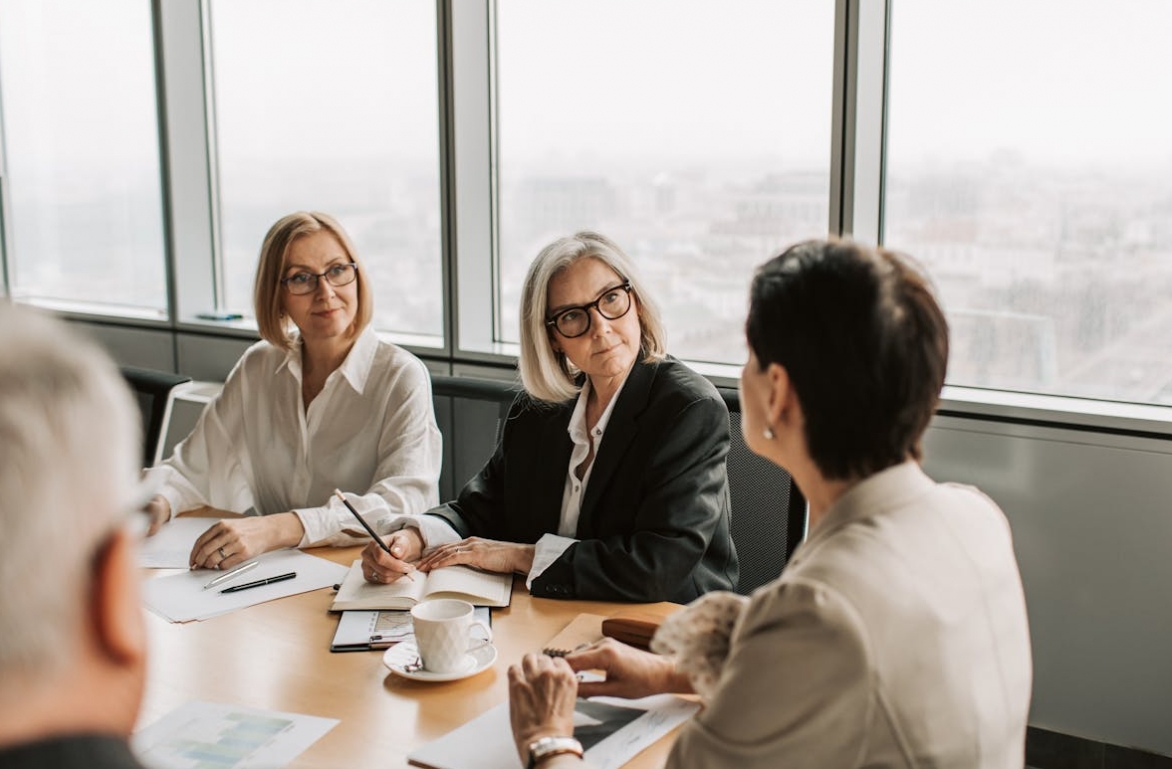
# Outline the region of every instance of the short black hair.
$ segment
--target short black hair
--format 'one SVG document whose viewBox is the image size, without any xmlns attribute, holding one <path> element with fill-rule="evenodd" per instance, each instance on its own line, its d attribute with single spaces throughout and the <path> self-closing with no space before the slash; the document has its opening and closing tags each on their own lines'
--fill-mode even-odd
<svg viewBox="0 0 1172 769">
<path fill-rule="evenodd" d="M 775 362 L 785 368 L 804 412 L 806 439 L 812 460 L 827 479 L 860 479 L 911 458 L 921 459 L 921 437 L 935 411 L 945 379 L 948 357 L 948 325 L 925 276 L 906 257 L 884 249 L 873 249 L 845 240 L 811 240 L 792 246 L 757 269 L 752 285 L 746 338 L 762 369 Z"/>
</svg>

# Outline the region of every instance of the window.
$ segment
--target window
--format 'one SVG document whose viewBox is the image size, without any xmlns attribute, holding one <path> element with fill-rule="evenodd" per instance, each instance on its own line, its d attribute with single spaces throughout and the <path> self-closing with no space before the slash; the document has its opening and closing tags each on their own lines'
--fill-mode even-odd
<svg viewBox="0 0 1172 769">
<path fill-rule="evenodd" d="M 437 337 L 443 334 L 436 4 L 396 0 L 218 0 L 211 5 L 212 44 L 224 307 L 249 314 L 257 258 L 266 231 L 280 217 L 295 210 L 320 210 L 335 216 L 352 236 L 376 291 L 375 324 L 379 329 Z"/>
<path fill-rule="evenodd" d="M 8 198 L 5 223 L 10 296 L 16 299 L 103 313 L 162 319 L 168 315 L 152 28 L 150 4 L 139 0 L 112 0 L 98 4 L 81 0 L 10 0 L 0 5 L 0 101 Z"/>
<path fill-rule="evenodd" d="M 1123 0 L 1107 4 L 989 0 L 941 4 L 930 0 L 897 0 L 892 19 L 884 241 L 924 262 L 937 285 L 952 326 L 951 384 L 1150 403 L 1172 403 L 1172 362 L 1167 341 L 1172 315 L 1172 108 L 1165 95 L 1172 72 L 1172 51 L 1164 40 L 1172 24 L 1172 6 L 1151 0 Z"/>
<path fill-rule="evenodd" d="M 746 357 L 743 328 L 751 270 L 793 240 L 825 235 L 828 229 L 834 4 L 761 0 L 720 3 L 691 0 L 549 2 L 545 0 L 511 0 L 497 4 L 500 277 L 499 336 L 505 341 L 517 341 L 520 290 L 528 264 L 547 242 L 582 229 L 595 229 L 615 240 L 640 266 L 665 315 L 671 353 L 696 360 L 740 364 Z"/>
</svg>

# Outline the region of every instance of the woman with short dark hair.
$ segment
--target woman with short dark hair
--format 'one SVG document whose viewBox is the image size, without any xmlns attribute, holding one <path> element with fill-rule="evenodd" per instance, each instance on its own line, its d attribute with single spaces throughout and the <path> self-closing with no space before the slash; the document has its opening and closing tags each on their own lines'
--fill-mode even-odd
<svg viewBox="0 0 1172 769">
<path fill-rule="evenodd" d="M 753 282 L 747 332 L 750 354 L 741 376 L 742 427 L 750 449 L 788 470 L 809 502 L 809 533 L 779 578 L 747 598 L 712 592 L 667 620 L 654 638 L 652 655 L 608 640 L 561 660 L 529 655 L 509 670 L 513 732 L 520 755 L 546 768 L 580 766 L 571 736 L 575 695 L 637 697 L 664 692 L 697 692 L 707 705 L 682 731 L 667 764 L 671 767 L 972 767 L 1021 769 L 1032 671 L 1025 602 L 1007 521 L 994 502 L 972 487 L 933 482 L 919 466 L 921 438 L 936 407 L 946 371 L 949 337 L 945 318 L 923 277 L 905 257 L 843 241 L 811 241 L 794 246 L 759 268 Z M 606 670 L 603 683 L 578 683 L 574 670 Z"/>
</svg>

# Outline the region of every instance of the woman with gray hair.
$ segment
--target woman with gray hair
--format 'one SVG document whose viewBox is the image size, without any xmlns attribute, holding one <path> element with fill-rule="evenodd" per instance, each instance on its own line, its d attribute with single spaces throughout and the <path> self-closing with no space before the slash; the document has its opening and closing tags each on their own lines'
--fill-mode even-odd
<svg viewBox="0 0 1172 769">
<path fill-rule="evenodd" d="M 363 552 L 364 573 L 371 582 L 391 581 L 412 570 L 462 564 L 496 572 L 525 574 L 532 595 L 557 598 L 635 601 L 687 601 L 711 590 L 735 588 L 739 568 L 731 537 L 725 460 L 729 445 L 728 412 L 712 384 L 665 353 L 663 326 L 657 308 L 626 255 L 611 240 L 589 231 L 547 245 L 530 267 L 522 292 L 520 374 L 525 391 L 513 403 L 495 454 L 454 500 L 418 518 L 403 517 L 400 529 L 385 540 L 396 558 L 372 543 Z"/>
</svg>

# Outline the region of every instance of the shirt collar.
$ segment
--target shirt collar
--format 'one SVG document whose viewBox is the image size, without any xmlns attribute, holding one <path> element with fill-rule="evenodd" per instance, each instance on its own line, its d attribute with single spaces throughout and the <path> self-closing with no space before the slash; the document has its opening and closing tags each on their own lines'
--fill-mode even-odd
<svg viewBox="0 0 1172 769">
<path fill-rule="evenodd" d="M 851 487 L 835 501 L 809 536 L 808 541 L 812 544 L 827 538 L 836 530 L 854 522 L 878 516 L 892 509 L 902 506 L 909 500 L 935 487 L 937 483 L 925 474 L 918 462 L 908 460 L 900 464 L 887 468 L 868 477 Z"/>
<path fill-rule="evenodd" d="M 586 443 L 588 439 L 586 428 L 586 407 L 591 388 L 590 380 L 587 376 L 578 397 L 567 430 L 572 440 L 577 443 Z M 595 426 L 595 431 L 598 437 L 604 435 L 610 418 L 625 386 L 630 376 L 628 375 L 623 381 L 603 412 Z"/>
<path fill-rule="evenodd" d="M 369 325 L 358 337 L 338 370 L 350 385 L 358 394 L 362 394 L 371 371 L 378 346 L 378 338 L 376 333 Z M 287 350 L 284 358 L 277 368 L 275 373 L 279 373 L 283 368 L 287 368 L 292 375 L 300 382 L 302 378 L 301 356 L 303 343 L 299 334 L 295 334 L 291 348 Z"/>
</svg>

